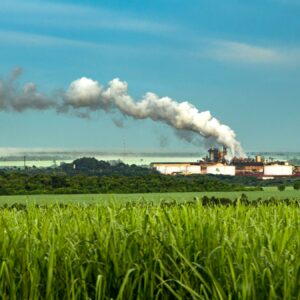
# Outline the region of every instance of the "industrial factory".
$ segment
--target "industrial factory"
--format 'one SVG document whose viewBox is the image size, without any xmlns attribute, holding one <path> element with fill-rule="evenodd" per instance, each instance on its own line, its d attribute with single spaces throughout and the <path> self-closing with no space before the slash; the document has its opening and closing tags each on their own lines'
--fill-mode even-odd
<svg viewBox="0 0 300 300">
<path fill-rule="evenodd" d="M 152 163 L 151 166 L 161 173 L 167 175 L 176 175 L 180 174 L 184 175 L 199 174 L 227 175 L 232 176 L 254 176 L 263 179 L 272 179 L 278 177 L 300 176 L 300 167 L 293 166 L 283 161 L 270 161 L 266 160 L 261 156 L 257 156 L 254 158 L 239 158 L 235 157 L 230 161 L 226 159 L 227 153 L 226 146 L 221 149 L 212 147 L 208 151 L 208 156 L 203 159 L 196 162 L 164 162 Z"/>
</svg>

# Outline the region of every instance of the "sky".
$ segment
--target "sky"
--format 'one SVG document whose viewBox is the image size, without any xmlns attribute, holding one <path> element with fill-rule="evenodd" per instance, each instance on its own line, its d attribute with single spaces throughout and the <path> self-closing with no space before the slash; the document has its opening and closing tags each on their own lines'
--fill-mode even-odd
<svg viewBox="0 0 300 300">
<path fill-rule="evenodd" d="M 23 72 L 18 82 L 20 86 L 27 82 L 35 82 L 41 92 L 51 94 L 67 89 L 71 82 L 84 76 L 98 81 L 104 86 L 115 77 L 127 82 L 130 94 L 138 101 L 148 92 L 153 92 L 160 96 L 168 96 L 179 102 L 188 101 L 202 111 L 209 110 L 214 117 L 232 128 L 246 151 L 300 151 L 299 127 L 300 113 L 300 0 L 253 0 L 249 1 L 219 0 L 195 1 L 163 0 L 43 1 L 0 0 L 0 78 L 6 78 L 16 66 L 22 68 Z M 123 127 L 116 126 L 111 115 L 100 111 L 94 114 L 91 119 L 81 119 L 72 114 L 58 114 L 53 111 L 27 110 L 23 112 L 0 111 L 0 147 L 79 149 L 114 149 L 180 151 L 203 149 L 207 146 L 203 140 L 196 144 L 190 144 L 176 136 L 173 129 L 164 124 L 146 120 L 137 121 L 127 117 L 122 121 Z"/>
</svg>

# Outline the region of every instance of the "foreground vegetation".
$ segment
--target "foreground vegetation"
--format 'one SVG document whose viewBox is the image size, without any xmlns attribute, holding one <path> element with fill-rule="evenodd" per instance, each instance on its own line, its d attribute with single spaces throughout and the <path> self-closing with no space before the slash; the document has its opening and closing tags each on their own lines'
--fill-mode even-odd
<svg viewBox="0 0 300 300">
<path fill-rule="evenodd" d="M 222 198 L 223 197 L 233 200 L 238 198 L 245 194 L 249 200 L 253 201 L 260 198 L 266 200 L 271 198 L 280 199 L 285 199 L 300 200 L 300 192 L 288 186 L 284 191 L 280 191 L 275 187 L 266 187 L 261 191 L 246 191 L 216 192 L 212 191 L 200 192 L 162 193 L 144 193 L 122 194 L 70 194 L 56 194 L 16 195 L 10 195 L 0 196 L 0 206 L 6 204 L 10 205 L 15 203 L 30 204 L 32 203 L 37 204 L 56 204 L 60 203 L 67 204 L 71 203 L 80 204 L 92 204 L 111 205 L 109 204 L 120 205 L 125 204 L 130 201 L 137 202 L 145 202 L 157 204 L 163 201 L 171 201 L 184 202 L 191 201 L 195 198 L 201 198 L 205 196 L 210 197 Z"/>
<path fill-rule="evenodd" d="M 178 299 L 300 299 L 300 239 L 299 226 L 300 208 L 297 202 L 277 202 L 265 204 L 251 205 L 238 200 L 235 205 L 221 206 L 211 203 L 202 204 L 201 200 L 195 199 L 185 204 L 173 202 L 157 205 L 145 202 L 135 203 L 129 202 L 125 205 L 82 205 L 14 206 L 1 209 L 0 228 L 1 253 L 0 278 L 0 299 Z"/>
</svg>

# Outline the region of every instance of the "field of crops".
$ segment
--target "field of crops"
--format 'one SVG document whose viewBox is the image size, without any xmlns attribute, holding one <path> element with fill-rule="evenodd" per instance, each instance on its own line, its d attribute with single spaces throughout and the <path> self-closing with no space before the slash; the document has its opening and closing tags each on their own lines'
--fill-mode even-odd
<svg viewBox="0 0 300 300">
<path fill-rule="evenodd" d="M 204 206 L 197 199 L 194 203 L 163 205 L 140 203 L 121 205 L 75 205 L 22 206 L 17 208 L 2 208 L 0 222 L 0 299 L 179 299 L 300 299 L 300 207 L 295 204 L 287 205 L 283 203 L 274 205 L 247 206 L 240 204 L 233 206 Z"/>
<path fill-rule="evenodd" d="M 100 204 L 107 204 L 111 203 L 120 204 L 124 204 L 129 201 L 144 201 L 158 203 L 163 200 L 175 200 L 179 202 L 191 201 L 196 197 L 200 198 L 204 196 L 212 197 L 213 196 L 220 198 L 221 197 L 225 197 L 233 200 L 239 197 L 244 193 L 251 200 L 255 200 L 259 198 L 266 199 L 273 197 L 280 199 L 300 199 L 300 191 L 295 190 L 291 187 L 287 187 L 286 191 L 280 191 L 275 187 L 267 187 L 262 191 L 236 192 L 202 192 L 168 193 L 124 194 L 87 194 L 65 195 L 32 195 L 28 196 L 24 195 L 18 196 L 0 196 L 0 206 L 4 204 L 21 203 L 35 203 L 39 204 L 60 203 L 77 203 Z"/>
</svg>

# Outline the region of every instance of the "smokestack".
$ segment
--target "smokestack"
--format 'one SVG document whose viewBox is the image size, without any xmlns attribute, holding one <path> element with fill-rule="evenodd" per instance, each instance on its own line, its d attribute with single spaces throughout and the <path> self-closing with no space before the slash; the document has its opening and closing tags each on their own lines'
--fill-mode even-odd
<svg viewBox="0 0 300 300">
<path fill-rule="evenodd" d="M 212 163 L 215 159 L 215 155 L 214 154 L 215 152 L 213 147 L 212 147 L 208 150 L 209 154 L 209 159 Z"/>
</svg>

